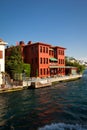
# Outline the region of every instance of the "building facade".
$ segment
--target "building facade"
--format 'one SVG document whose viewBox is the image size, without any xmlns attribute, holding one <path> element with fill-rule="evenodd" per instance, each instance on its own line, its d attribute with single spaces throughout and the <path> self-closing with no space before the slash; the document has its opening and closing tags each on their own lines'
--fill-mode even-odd
<svg viewBox="0 0 87 130">
<path fill-rule="evenodd" d="M 8 43 L 4 42 L 1 38 L 0 41 L 0 85 L 3 84 L 3 74 L 5 71 L 5 45 Z"/>
<path fill-rule="evenodd" d="M 30 40 L 27 45 L 24 46 L 24 44 L 20 44 L 22 48 L 23 54 L 22 54 L 24 62 L 27 63 L 29 63 L 31 66 L 31 77 L 37 77 L 35 76 L 42 77 L 47 77 L 57 75 L 65 75 L 65 50 L 66 48 L 61 47 L 57 46 L 53 46 L 49 44 L 39 42 L 35 43 L 32 43 Z"/>
</svg>

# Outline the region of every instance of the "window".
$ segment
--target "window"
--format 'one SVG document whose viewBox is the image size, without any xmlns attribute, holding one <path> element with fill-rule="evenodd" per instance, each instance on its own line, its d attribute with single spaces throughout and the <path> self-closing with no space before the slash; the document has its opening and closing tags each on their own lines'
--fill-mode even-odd
<svg viewBox="0 0 87 130">
<path fill-rule="evenodd" d="M 49 52 L 49 55 L 52 55 L 51 49 Z"/>
<path fill-rule="evenodd" d="M 59 56 L 60 54 L 60 49 L 59 51 Z"/>
<path fill-rule="evenodd" d="M 42 76 L 42 69 L 40 69 L 40 73 Z"/>
<path fill-rule="evenodd" d="M 48 64 L 48 58 L 46 58 L 46 64 Z"/>
<path fill-rule="evenodd" d="M 40 46 L 40 52 L 42 52 L 42 46 Z"/>
<path fill-rule="evenodd" d="M 64 58 L 63 60 L 63 65 L 64 63 Z"/>
<path fill-rule="evenodd" d="M 45 54 L 45 47 L 43 47 L 43 51 Z"/>
<path fill-rule="evenodd" d="M 40 58 L 40 64 L 42 64 L 42 58 Z"/>
<path fill-rule="evenodd" d="M 47 69 L 45 69 L 45 76 L 47 73 Z"/>
<path fill-rule="evenodd" d="M 52 50 L 52 55 L 53 57 L 54 53 Z"/>
<path fill-rule="evenodd" d="M 63 56 L 64 54 L 64 49 L 63 51 Z"/>
<path fill-rule="evenodd" d="M 3 57 L 3 51 L 0 51 L 0 59 L 4 58 Z"/>
<path fill-rule="evenodd" d="M 56 50 L 54 50 L 54 57 L 56 57 Z"/>
<path fill-rule="evenodd" d="M 47 68 L 47 70 L 47 75 L 49 72 Z"/>
<path fill-rule="evenodd" d="M 60 63 L 60 58 L 59 60 L 59 65 Z"/>
<path fill-rule="evenodd" d="M 46 46 L 46 53 L 48 53 L 48 48 Z"/>
<path fill-rule="evenodd" d="M 43 64 L 45 64 L 45 58 L 43 58 Z"/>
<path fill-rule="evenodd" d="M 61 65 L 62 63 L 62 58 L 61 60 Z"/>
<path fill-rule="evenodd" d="M 45 67 L 44 69 L 44 76 L 45 74 Z"/>
</svg>

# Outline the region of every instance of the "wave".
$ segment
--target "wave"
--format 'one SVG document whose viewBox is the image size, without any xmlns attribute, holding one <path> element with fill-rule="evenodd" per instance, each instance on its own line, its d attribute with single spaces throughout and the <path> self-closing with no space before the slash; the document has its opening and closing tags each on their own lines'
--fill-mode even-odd
<svg viewBox="0 0 87 130">
<path fill-rule="evenodd" d="M 53 123 L 50 125 L 45 125 L 45 126 L 38 129 L 39 130 L 87 130 L 87 126 L 83 126 L 78 124 L 73 125 L 75 124 L 71 124 L 59 123 Z"/>
</svg>

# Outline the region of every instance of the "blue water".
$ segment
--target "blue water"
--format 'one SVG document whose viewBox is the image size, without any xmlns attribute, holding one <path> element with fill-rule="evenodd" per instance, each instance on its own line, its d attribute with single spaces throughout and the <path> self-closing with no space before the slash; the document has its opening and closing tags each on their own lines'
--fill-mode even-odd
<svg viewBox="0 0 87 130">
<path fill-rule="evenodd" d="M 63 83 L 59 83 L 50 87 L 38 89 L 28 90 L 24 90 L 16 92 L 6 93 L 0 94 L 0 130 L 87 130 L 87 71 L 86 71 L 81 79 L 74 81 L 67 82 Z"/>
</svg>

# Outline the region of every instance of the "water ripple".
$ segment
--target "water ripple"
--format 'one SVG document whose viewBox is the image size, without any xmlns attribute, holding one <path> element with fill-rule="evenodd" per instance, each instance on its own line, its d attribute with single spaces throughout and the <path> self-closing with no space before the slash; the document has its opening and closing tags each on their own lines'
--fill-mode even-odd
<svg viewBox="0 0 87 130">
<path fill-rule="evenodd" d="M 39 130 L 83 130 L 87 130 L 87 127 L 82 127 L 87 125 L 87 78 L 83 76 L 83 78 L 79 80 L 56 84 L 53 86 L 45 88 L 32 90 L 25 90 L 18 92 L 8 93 L 0 94 L 0 130 L 37 130 L 39 127 Z"/>
</svg>

